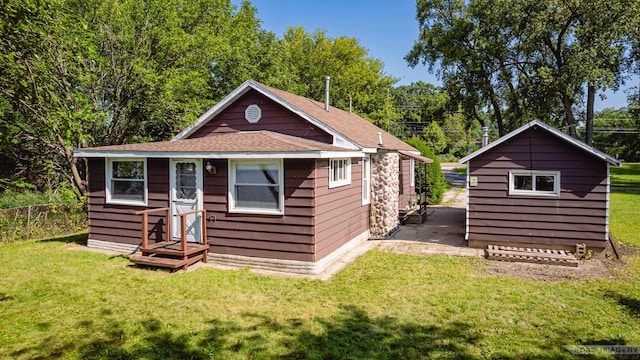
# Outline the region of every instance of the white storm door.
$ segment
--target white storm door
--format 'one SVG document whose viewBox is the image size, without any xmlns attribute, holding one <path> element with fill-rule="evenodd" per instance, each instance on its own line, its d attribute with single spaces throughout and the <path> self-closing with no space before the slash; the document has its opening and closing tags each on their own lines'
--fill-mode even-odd
<svg viewBox="0 0 640 360">
<path fill-rule="evenodd" d="M 170 162 L 170 182 L 171 234 L 173 239 L 181 239 L 181 216 L 173 216 L 176 214 L 185 213 L 202 209 L 202 181 L 203 177 L 202 168 L 202 161 L 199 159 L 192 159 L 178 160 L 172 159 Z M 186 228 L 187 240 L 191 242 L 201 242 L 202 226 L 202 213 L 186 215 Z"/>
</svg>

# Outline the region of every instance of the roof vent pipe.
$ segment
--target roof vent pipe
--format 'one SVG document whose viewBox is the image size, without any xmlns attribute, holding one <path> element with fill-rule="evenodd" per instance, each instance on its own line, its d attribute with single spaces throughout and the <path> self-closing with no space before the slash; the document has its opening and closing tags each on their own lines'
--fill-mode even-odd
<svg viewBox="0 0 640 360">
<path fill-rule="evenodd" d="M 378 132 L 378 143 L 380 147 L 384 147 L 383 141 L 382 138 L 382 133 L 380 132 Z"/>
<path fill-rule="evenodd" d="M 328 76 L 326 76 L 325 81 L 325 111 L 329 112 L 329 89 L 330 77 Z"/>
<path fill-rule="evenodd" d="M 349 114 L 353 113 L 352 112 L 352 98 L 350 95 L 349 100 Z"/>
<path fill-rule="evenodd" d="M 489 141 L 488 128 L 487 126 L 483 126 L 482 129 L 482 147 L 484 147 L 488 145 Z"/>
</svg>

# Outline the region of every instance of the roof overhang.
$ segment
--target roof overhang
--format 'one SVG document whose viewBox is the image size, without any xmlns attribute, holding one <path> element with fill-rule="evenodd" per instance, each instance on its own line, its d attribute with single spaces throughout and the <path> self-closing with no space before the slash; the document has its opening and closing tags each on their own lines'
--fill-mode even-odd
<svg viewBox="0 0 640 360">
<path fill-rule="evenodd" d="M 402 155 L 417 160 L 424 163 L 433 163 L 433 160 L 429 158 L 423 156 L 416 152 L 413 152 L 401 150 L 397 151 Z"/>
<path fill-rule="evenodd" d="M 227 159 L 258 159 L 271 158 L 294 159 L 317 159 L 334 158 L 363 157 L 364 153 L 360 151 L 316 151 L 294 152 L 187 152 L 169 152 L 147 151 L 95 151 L 78 149 L 74 151 L 74 157 L 95 158 L 164 158 Z"/>
<path fill-rule="evenodd" d="M 538 127 L 563 140 L 608 163 L 615 166 L 620 166 L 621 164 L 618 160 L 586 144 L 581 141 L 570 136 L 538 120 L 535 120 L 511 132 L 488 145 L 459 160 L 459 163 L 463 164 L 509 140 L 529 129 L 537 126 Z"/>
<path fill-rule="evenodd" d="M 243 95 L 252 89 L 269 98 L 312 124 L 316 127 L 333 136 L 334 140 L 333 143 L 342 146 L 348 145 L 353 150 L 362 148 L 357 143 L 315 118 L 256 83 L 250 80 L 247 80 L 219 102 L 198 118 L 196 122 L 175 136 L 171 141 L 186 139 L 210 120 L 232 104 Z"/>
</svg>

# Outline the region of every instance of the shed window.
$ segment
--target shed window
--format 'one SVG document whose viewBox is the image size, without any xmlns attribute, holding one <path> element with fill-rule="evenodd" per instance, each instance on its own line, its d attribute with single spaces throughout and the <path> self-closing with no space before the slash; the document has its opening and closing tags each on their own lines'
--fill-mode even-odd
<svg viewBox="0 0 640 360">
<path fill-rule="evenodd" d="M 362 160 L 362 205 L 370 204 L 371 184 L 370 180 L 371 176 L 370 155 L 366 155 Z"/>
<path fill-rule="evenodd" d="M 331 159 L 329 162 L 330 166 L 329 173 L 329 188 L 332 188 L 347 185 L 351 183 L 351 161 L 349 157 L 345 159 Z"/>
<path fill-rule="evenodd" d="M 510 171 L 509 190 L 509 195 L 525 195 L 548 196 L 559 196 L 560 192 L 560 171 Z"/>
<path fill-rule="evenodd" d="M 263 160 L 261 161 L 230 161 L 229 182 L 229 211 L 241 213 L 274 214 L 280 215 L 284 214 L 284 192 L 283 169 L 282 160 Z"/>
<path fill-rule="evenodd" d="M 146 163 L 145 159 L 108 159 L 106 163 L 106 202 L 114 204 L 147 205 L 147 186 Z"/>
</svg>

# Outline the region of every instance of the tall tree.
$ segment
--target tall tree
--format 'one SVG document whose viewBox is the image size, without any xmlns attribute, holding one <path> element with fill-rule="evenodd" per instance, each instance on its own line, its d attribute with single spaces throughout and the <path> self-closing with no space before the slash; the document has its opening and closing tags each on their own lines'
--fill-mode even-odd
<svg viewBox="0 0 640 360">
<path fill-rule="evenodd" d="M 0 118 L 2 156 L 18 168 L 13 177 L 28 175 L 28 181 L 48 179 L 54 182 L 71 181 L 82 191 L 82 165 L 71 155 L 74 147 L 166 139 L 194 120 L 232 86 L 237 86 L 243 77 L 252 77 L 263 72 L 276 73 L 277 66 L 271 67 L 268 57 L 261 59 L 262 52 L 270 52 L 278 43 L 272 35 L 261 30 L 250 3 L 246 0 L 237 11 L 229 0 L 154 0 L 142 2 L 135 0 L 43 0 L 26 2 L 10 0 L 0 3 Z M 234 48 L 242 40 L 244 53 Z"/>
<path fill-rule="evenodd" d="M 420 36 L 406 58 L 412 66 L 422 62 L 433 68 L 437 67 L 446 87 L 467 113 L 483 121 L 479 109 L 489 108 L 501 135 L 508 129 L 535 117 L 553 123 L 560 119 L 571 135 L 576 135 L 578 107 L 586 89 L 590 120 L 595 92 L 619 85 L 624 79 L 624 58 L 627 53 L 627 33 L 637 25 L 638 2 L 634 0 L 594 1 L 525 0 L 521 1 L 501 0 L 497 1 L 485 0 L 466 1 L 460 0 L 417 0 L 417 16 L 420 26 Z"/>
<path fill-rule="evenodd" d="M 347 110 L 351 102 L 354 111 L 366 116 L 381 116 L 373 120 L 381 122 L 386 121 L 383 117 L 389 116 L 383 109 L 392 86 L 398 80 L 383 73 L 383 62 L 370 56 L 367 49 L 360 45 L 356 38 L 344 37 L 330 38 L 324 31 L 306 32 L 302 27 L 291 27 L 285 33 L 283 39 L 289 73 L 293 76 L 290 84 L 286 89 L 299 95 L 318 100 L 324 100 L 324 80 L 327 75 L 331 78 L 331 105 Z M 389 111 L 395 111 L 391 105 Z M 390 116 L 396 117 L 397 113 Z"/>
</svg>

